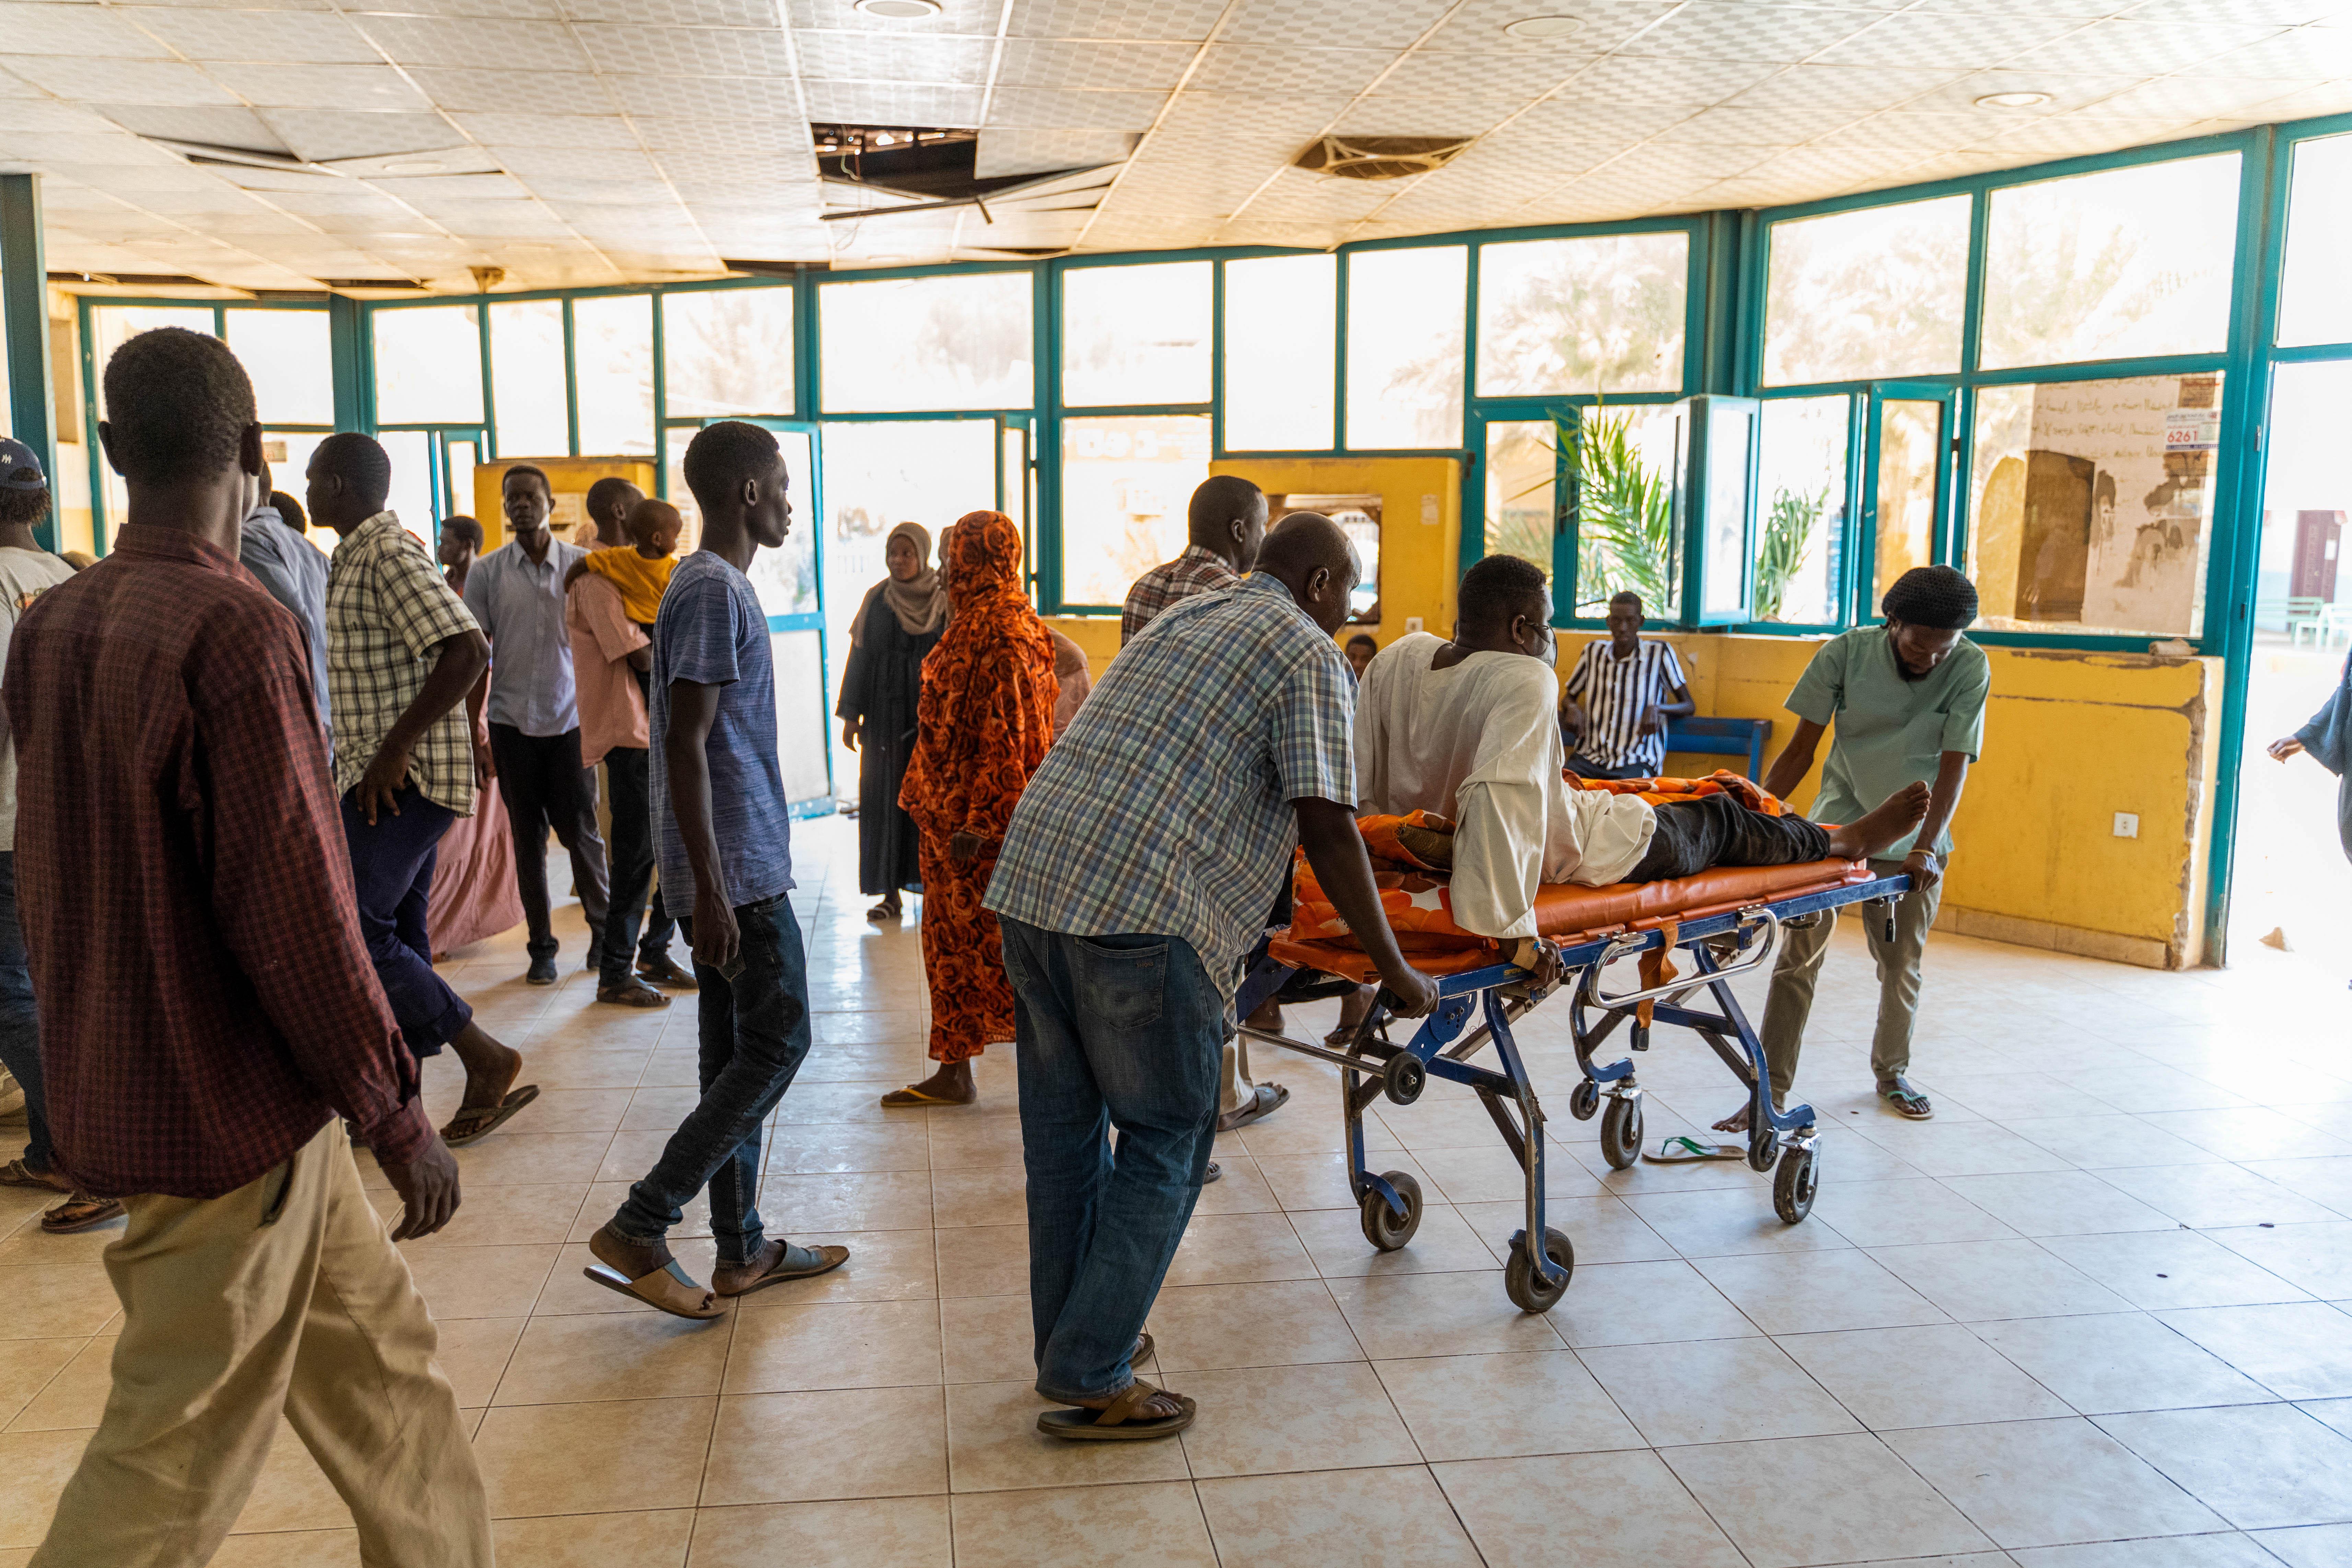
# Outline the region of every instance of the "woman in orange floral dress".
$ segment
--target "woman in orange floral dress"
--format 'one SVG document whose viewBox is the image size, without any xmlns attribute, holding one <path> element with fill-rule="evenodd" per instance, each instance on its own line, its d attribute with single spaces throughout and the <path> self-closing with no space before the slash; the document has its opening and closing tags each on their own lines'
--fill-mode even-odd
<svg viewBox="0 0 2352 1568">
<path fill-rule="evenodd" d="M 924 660 L 917 738 L 899 799 L 919 827 L 923 901 L 920 930 L 932 1011 L 929 1054 L 940 1067 L 928 1079 L 882 1097 L 886 1107 L 969 1103 L 977 1097 L 971 1062 L 991 1042 L 1013 1038 L 1013 998 L 1003 969 L 999 923 L 981 904 L 1012 812 L 1051 743 L 1058 687 L 1052 637 L 1022 593 L 1023 542 L 1018 529 L 1002 513 L 978 510 L 961 519 L 941 543 L 953 613 L 945 634 Z"/>
</svg>

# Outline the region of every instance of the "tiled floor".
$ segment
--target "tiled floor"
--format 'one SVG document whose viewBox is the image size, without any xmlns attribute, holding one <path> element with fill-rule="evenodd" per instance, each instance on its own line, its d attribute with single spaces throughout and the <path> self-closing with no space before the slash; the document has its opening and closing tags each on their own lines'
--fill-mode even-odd
<svg viewBox="0 0 2352 1568">
<path fill-rule="evenodd" d="M 1379 1108 L 1379 1165 L 1417 1174 L 1432 1206 L 1408 1250 L 1372 1254 L 1348 1200 L 1332 1076 L 1300 1058 L 1260 1065 L 1294 1091 L 1281 1114 L 1230 1140 L 1154 1315 L 1161 1378 L 1201 1400 L 1200 1423 L 1178 1443 L 1073 1449 L 1034 1434 L 1021 1163 L 1008 1047 L 982 1059 L 981 1109 L 883 1113 L 875 1097 L 923 1070 L 924 1002 L 917 933 L 863 922 L 851 825 L 824 820 L 798 833 L 819 1042 L 772 1130 L 763 1207 L 777 1229 L 854 1248 L 840 1274 L 756 1296 L 709 1326 L 639 1311 L 583 1280 L 583 1246 L 693 1096 L 692 1004 L 652 1016 L 594 1007 L 585 975 L 551 993 L 524 987 L 513 940 L 467 953 L 453 972 L 490 1027 L 527 1050 L 543 1098 L 509 1131 L 464 1153 L 467 1206 L 449 1232 L 409 1250 L 476 1434 L 508 1568 L 795 1565 L 1561 1563 L 1649 1568 L 1893 1563 L 2046 1568 L 2352 1565 L 2352 1047 L 2343 980 L 2258 948 L 2239 970 L 2164 974 L 1940 936 L 1935 941 L 1916 1075 L 1940 1110 L 1925 1126 L 1884 1114 L 1869 1094 L 1870 969 L 1849 926 L 1826 972 L 1801 1085 L 1828 1128 L 1815 1215 L 1794 1229 L 1773 1218 L 1766 1181 L 1737 1164 L 1607 1172 L 1590 1124 L 1565 1114 L 1574 1070 L 1557 1005 L 1521 1029 L 1553 1112 L 1552 1223 L 1577 1242 L 1575 1279 L 1548 1318 L 1510 1308 L 1495 1253 L 1518 1226 L 1516 1173 L 1475 1104 L 1439 1084 L 1412 1109 Z M 98 1262 L 108 1235 L 44 1238 L 21 1197 L 0 1197 L 0 1568 L 23 1562 L 102 1405 L 113 1305 Z M 357 1563 L 344 1508 L 289 1435 L 218 1562 L 242 1568 Z M 1663 1035 L 1644 1070 L 1652 1139 L 1712 1121 L 1737 1095 L 1703 1047 Z M 428 1073 L 436 1107 L 454 1097 L 452 1068 Z M 680 1248 L 698 1272 L 710 1261 L 707 1237 Z"/>
</svg>

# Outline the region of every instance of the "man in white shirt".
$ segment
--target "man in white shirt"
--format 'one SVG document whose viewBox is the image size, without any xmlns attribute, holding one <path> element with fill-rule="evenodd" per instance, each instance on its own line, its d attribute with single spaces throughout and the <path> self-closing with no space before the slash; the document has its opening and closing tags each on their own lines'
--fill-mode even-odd
<svg viewBox="0 0 2352 1568">
<path fill-rule="evenodd" d="M 1366 669 L 1358 701 L 1355 738 L 1360 810 L 1384 815 L 1423 810 L 1454 819 L 1451 900 L 1454 921 L 1466 931 L 1508 942 L 1537 936 L 1534 905 L 1540 882 L 1571 882 L 1594 886 L 1684 878 L 1717 865 L 1770 865 L 1864 857 L 1893 843 L 1920 820 L 1928 801 L 1925 785 L 1905 789 L 1850 826 L 1825 827 L 1793 815 L 1772 816 L 1751 810 L 1727 794 L 1655 808 L 1637 796 L 1574 788 L 1563 780 L 1564 747 L 1551 718 L 1554 695 L 1549 593 L 1539 569 L 1518 558 L 1497 555 L 1478 562 L 1462 579 L 1454 639 L 1410 633 L 1382 651 Z"/>
</svg>

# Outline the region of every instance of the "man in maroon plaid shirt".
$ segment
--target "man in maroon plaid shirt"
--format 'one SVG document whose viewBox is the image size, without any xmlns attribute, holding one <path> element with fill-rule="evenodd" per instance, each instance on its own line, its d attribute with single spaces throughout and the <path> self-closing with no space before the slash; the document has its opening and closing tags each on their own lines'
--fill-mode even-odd
<svg viewBox="0 0 2352 1568">
<path fill-rule="evenodd" d="M 128 518 L 108 559 L 41 597 L 17 624 L 4 694 L 19 765 L 18 886 L 37 993 L 58 1161 L 82 1186 L 123 1198 L 128 1227 L 104 1256 L 123 1314 L 107 1408 L 33 1561 L 46 1567 L 208 1561 L 236 1520 L 268 1455 L 281 1410 L 355 1513 L 361 1556 L 371 1563 L 488 1568 L 492 1560 L 486 1499 L 451 1386 L 434 1363 L 436 1331 L 393 1241 L 438 1231 L 458 1206 L 458 1170 L 418 1102 L 416 1072 L 364 949 L 303 634 L 238 563 L 239 530 L 263 463 L 252 387 L 219 339 L 170 327 L 132 337 L 108 363 L 100 439 L 129 492 Z M 362 1192 L 341 1118 L 353 1121 L 406 1208 L 390 1240 Z"/>
</svg>

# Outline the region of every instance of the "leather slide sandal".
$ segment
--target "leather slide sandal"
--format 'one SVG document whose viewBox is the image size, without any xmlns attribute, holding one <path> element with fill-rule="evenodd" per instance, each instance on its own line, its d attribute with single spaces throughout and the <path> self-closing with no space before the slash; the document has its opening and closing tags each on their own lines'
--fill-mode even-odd
<svg viewBox="0 0 2352 1568">
<path fill-rule="evenodd" d="M 782 1242 L 775 1263 L 740 1286 L 717 1290 L 719 1295 L 729 1298 L 743 1296 L 772 1285 L 823 1275 L 841 1267 L 850 1256 L 848 1247 L 837 1245 L 821 1245 L 811 1248 Z"/>
<path fill-rule="evenodd" d="M 698 1321 L 716 1319 L 726 1313 L 714 1292 L 693 1283 L 675 1258 L 656 1270 L 633 1281 L 602 1262 L 588 1265 L 582 1272 L 588 1280 L 675 1316 Z"/>
<path fill-rule="evenodd" d="M 78 1191 L 66 1201 L 45 1212 L 40 1218 L 40 1230 L 48 1235 L 70 1235 L 88 1230 L 123 1215 L 126 1212 L 121 1201 Z"/>
<path fill-rule="evenodd" d="M 486 1137 L 537 1099 L 540 1091 L 536 1084 L 511 1090 L 497 1107 L 461 1107 L 441 1131 L 444 1143 L 452 1148 L 464 1147 Z"/>
<path fill-rule="evenodd" d="M 1131 1418 L 1154 1394 L 1163 1392 L 1139 1379 L 1129 1385 L 1108 1406 L 1099 1412 L 1077 1406 L 1045 1411 L 1036 1418 L 1038 1431 L 1068 1441 L 1146 1441 L 1171 1436 L 1192 1426 L 1198 1409 L 1190 1396 L 1171 1395 L 1181 1405 L 1178 1415 L 1140 1420 Z"/>
</svg>

